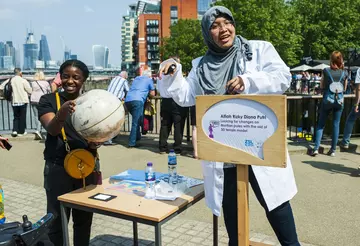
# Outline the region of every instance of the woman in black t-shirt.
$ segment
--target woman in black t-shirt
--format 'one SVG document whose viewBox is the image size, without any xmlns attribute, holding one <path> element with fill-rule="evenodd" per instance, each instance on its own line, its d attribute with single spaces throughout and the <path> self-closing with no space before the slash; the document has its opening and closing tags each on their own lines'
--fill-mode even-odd
<svg viewBox="0 0 360 246">
<path fill-rule="evenodd" d="M 39 119 L 42 125 L 47 131 L 44 154 L 45 163 L 44 174 L 44 187 L 46 191 L 47 199 L 47 212 L 55 214 L 55 219 L 49 232 L 50 240 L 56 245 L 62 246 L 63 242 L 60 211 L 60 204 L 56 197 L 82 187 L 82 180 L 75 179 L 68 175 L 64 167 L 64 159 L 67 154 L 61 131 L 63 127 L 71 150 L 80 149 L 88 149 L 95 157 L 97 145 L 94 143 L 89 143 L 79 135 L 77 133 L 72 126 L 70 120 L 70 116 L 75 110 L 75 99 L 80 95 L 80 91 L 89 74 L 89 70 L 83 62 L 76 60 L 68 60 L 62 64 L 59 71 L 64 91 L 59 93 L 61 106 L 57 111 L 56 98 L 55 93 L 45 95 L 41 97 L 38 106 Z M 74 224 L 74 246 L 89 245 L 91 225 L 92 221 L 92 213 L 73 209 L 72 213 Z M 86 184 L 92 184 L 94 179 L 92 174 L 86 178 Z M 70 216 L 70 208 L 67 215 Z"/>
</svg>

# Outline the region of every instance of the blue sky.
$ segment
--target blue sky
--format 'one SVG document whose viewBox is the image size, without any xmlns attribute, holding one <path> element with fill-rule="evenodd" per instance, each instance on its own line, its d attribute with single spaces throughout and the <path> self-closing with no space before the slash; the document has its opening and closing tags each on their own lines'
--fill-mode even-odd
<svg viewBox="0 0 360 246">
<path fill-rule="evenodd" d="M 63 60 L 63 47 L 60 36 L 62 36 L 66 44 L 71 50 L 73 54 L 77 54 L 79 59 L 88 64 L 93 64 L 92 57 L 92 44 L 99 44 L 108 46 L 110 50 L 110 64 L 119 66 L 121 62 L 121 32 L 122 16 L 127 13 L 128 5 L 137 2 L 136 0 L 0 0 L 0 41 L 12 40 L 16 46 L 21 48 L 21 62 L 22 60 L 22 45 L 25 41 L 27 28 L 32 27 L 37 43 L 43 33 L 47 36 L 51 55 L 53 60 Z"/>
</svg>

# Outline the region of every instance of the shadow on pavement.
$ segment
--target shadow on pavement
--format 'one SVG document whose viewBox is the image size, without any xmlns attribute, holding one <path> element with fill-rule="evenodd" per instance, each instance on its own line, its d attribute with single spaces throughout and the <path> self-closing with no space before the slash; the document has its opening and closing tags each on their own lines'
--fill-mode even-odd
<svg viewBox="0 0 360 246">
<path fill-rule="evenodd" d="M 303 163 L 308 164 L 316 168 L 328 171 L 333 173 L 342 174 L 348 175 L 352 177 L 360 177 L 360 170 L 355 168 L 347 167 L 341 164 L 335 164 L 326 162 L 316 161 L 303 161 Z"/>
<path fill-rule="evenodd" d="M 124 237 L 120 236 L 108 235 L 104 234 L 106 235 L 99 235 L 92 239 L 91 238 L 90 245 L 91 246 L 96 246 L 100 245 L 105 246 L 107 245 L 112 246 L 117 245 L 124 246 L 133 245 L 133 238 Z M 153 241 L 139 239 L 139 245 L 154 245 Z"/>
<path fill-rule="evenodd" d="M 134 148 L 141 149 L 145 149 L 151 151 L 155 153 L 159 153 L 159 148 L 158 135 L 157 137 L 152 135 L 143 135 L 141 139 L 142 140 L 137 141 L 136 147 Z M 193 156 L 193 150 L 191 141 L 189 142 L 188 142 L 184 139 L 182 143 L 182 148 L 183 150 L 181 156 L 186 156 L 192 158 Z M 128 142 L 129 136 L 127 135 L 118 135 L 114 140 L 113 138 L 113 142 L 116 146 L 116 144 L 124 146 L 126 148 L 128 148 Z M 170 147 L 171 149 L 173 140 L 172 142 L 169 138 L 169 149 Z"/>
</svg>

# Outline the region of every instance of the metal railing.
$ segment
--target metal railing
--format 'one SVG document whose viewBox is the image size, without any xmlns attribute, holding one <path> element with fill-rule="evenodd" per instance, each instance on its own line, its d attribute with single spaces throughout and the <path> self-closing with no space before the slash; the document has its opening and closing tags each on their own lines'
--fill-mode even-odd
<svg viewBox="0 0 360 246">
<path fill-rule="evenodd" d="M 308 141 L 313 141 L 315 132 L 319 117 L 319 112 L 321 105 L 322 99 L 322 95 L 302 95 L 298 96 L 288 96 L 287 99 L 287 134 L 288 139 L 300 141 L 302 140 L 306 140 L 306 134 L 310 135 Z M 355 102 L 355 95 L 344 95 L 344 109 L 341 116 L 340 125 L 340 136 L 342 136 L 344 130 L 347 117 L 352 109 Z M 328 140 L 332 133 L 332 115 L 327 120 L 324 130 L 324 135 L 323 140 Z M 360 126 L 359 122 L 355 122 L 354 128 L 352 137 L 360 136 Z"/>
<path fill-rule="evenodd" d="M 299 141 L 305 140 L 305 134 L 309 134 L 313 136 L 316 130 L 319 115 L 319 111 L 322 99 L 322 95 L 302 95 L 298 96 L 287 96 L 287 135 L 288 139 Z M 13 117 L 11 104 L 5 100 L 0 100 L 0 132 L 11 132 Z M 355 95 L 345 95 L 345 103 L 343 112 L 341 117 L 340 128 L 340 136 L 342 135 L 345 125 L 346 119 L 352 108 L 355 101 Z M 155 107 L 157 113 L 153 117 L 153 130 L 148 132 L 151 134 L 159 134 L 161 125 L 160 108 L 161 97 L 156 97 L 151 100 Z M 35 129 L 35 120 L 32 112 L 29 106 L 27 108 L 27 130 L 31 131 Z M 189 111 L 186 121 L 184 132 L 184 134 L 189 142 L 191 138 L 190 113 Z M 331 135 L 332 131 L 331 122 L 333 117 L 328 117 L 324 132 L 324 141 Z M 131 115 L 127 113 L 125 122 L 122 128 L 122 132 L 130 132 L 131 128 Z M 360 137 L 360 122 L 358 121 L 354 125 L 353 136 L 356 137 Z"/>
</svg>

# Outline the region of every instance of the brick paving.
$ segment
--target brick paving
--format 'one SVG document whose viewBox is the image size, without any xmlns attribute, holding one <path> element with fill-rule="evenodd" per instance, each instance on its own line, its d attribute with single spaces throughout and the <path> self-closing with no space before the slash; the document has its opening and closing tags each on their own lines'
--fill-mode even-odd
<svg viewBox="0 0 360 246">
<path fill-rule="evenodd" d="M 41 187 L 8 179 L 0 178 L 0 183 L 3 186 L 5 198 L 5 214 L 8 221 L 21 221 L 22 215 L 27 214 L 30 221 L 34 222 L 44 216 L 46 211 L 46 201 L 44 189 Z M 190 246 L 209 245 L 213 245 L 212 236 L 212 224 L 188 219 L 184 219 L 182 214 L 165 223 L 162 227 L 162 244 L 171 246 L 178 245 Z M 91 235 L 91 246 L 104 246 L 119 245 L 128 246 L 133 245 L 133 241 L 132 222 L 106 216 L 95 214 L 94 216 Z M 142 246 L 154 245 L 154 227 L 142 224 L 138 224 L 139 245 Z M 254 232 L 250 232 L 250 237 L 252 241 L 261 242 L 273 245 L 280 245 L 275 237 L 269 236 Z M 219 226 L 219 246 L 223 246 L 227 245 L 228 240 L 226 231 L 224 226 Z M 72 240 L 72 227 L 70 222 L 69 228 L 70 240 Z M 304 246 L 310 246 L 310 244 L 301 244 Z"/>
</svg>

